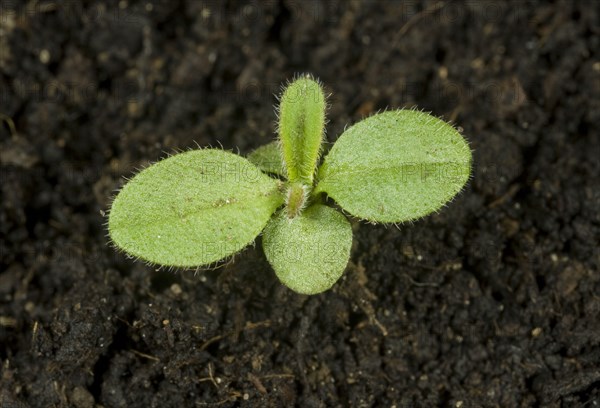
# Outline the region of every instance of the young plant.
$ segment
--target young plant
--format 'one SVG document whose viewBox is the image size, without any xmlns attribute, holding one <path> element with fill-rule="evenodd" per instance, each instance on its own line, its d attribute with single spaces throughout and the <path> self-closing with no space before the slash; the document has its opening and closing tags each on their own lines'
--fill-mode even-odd
<svg viewBox="0 0 600 408">
<path fill-rule="evenodd" d="M 321 85 L 309 76 L 301 76 L 286 87 L 280 99 L 277 140 L 254 151 L 246 158 L 218 149 L 193 150 L 171 156 L 143 170 L 126 183 L 113 202 L 108 221 L 109 234 L 114 244 L 130 255 L 152 264 L 185 268 L 207 266 L 235 254 L 254 241 L 261 232 L 264 252 L 280 281 L 297 293 L 314 294 L 327 290 L 341 277 L 350 257 L 353 230 L 346 216 L 328 204 L 333 200 L 347 214 L 369 222 L 398 223 L 414 220 L 437 211 L 463 188 L 471 173 L 471 152 L 466 141 L 452 126 L 428 114 L 413 110 L 392 110 L 371 116 L 346 129 L 320 163 L 323 150 L 326 101 Z"/>
</svg>

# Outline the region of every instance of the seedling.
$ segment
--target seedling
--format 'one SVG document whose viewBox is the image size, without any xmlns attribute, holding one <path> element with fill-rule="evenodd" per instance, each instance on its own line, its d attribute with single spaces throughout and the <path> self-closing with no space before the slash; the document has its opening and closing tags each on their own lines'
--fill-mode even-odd
<svg viewBox="0 0 600 408">
<path fill-rule="evenodd" d="M 280 98 L 277 140 L 254 151 L 247 158 L 219 149 L 208 148 L 188 151 L 171 156 L 144 169 L 127 182 L 113 202 L 108 221 L 109 234 L 114 244 L 128 254 L 152 264 L 182 268 L 209 266 L 235 254 L 254 241 L 261 232 L 264 252 L 281 282 L 298 293 L 315 294 L 327 290 L 341 277 L 350 257 L 352 230 L 346 215 L 330 205 L 335 202 L 345 214 L 374 223 L 398 223 L 415 220 L 438 210 L 463 188 L 471 173 L 471 152 L 466 141 L 451 125 L 426 113 L 414 110 L 391 110 L 373 115 L 346 129 L 321 161 L 323 153 L 326 101 L 321 84 L 309 76 L 300 76 L 286 87 Z"/>
</svg>

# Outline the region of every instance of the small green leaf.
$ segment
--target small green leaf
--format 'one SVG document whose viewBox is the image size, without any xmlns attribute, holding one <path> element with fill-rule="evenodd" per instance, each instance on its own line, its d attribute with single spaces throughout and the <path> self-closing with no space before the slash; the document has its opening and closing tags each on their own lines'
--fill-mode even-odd
<svg viewBox="0 0 600 408">
<path fill-rule="evenodd" d="M 324 133 L 325 111 L 326 106 L 324 94 L 320 84 L 308 76 L 302 76 L 294 81 L 286 88 L 281 97 L 279 112 L 279 135 L 282 145 L 284 161 L 287 169 L 288 178 L 289 182 L 299 182 L 308 186 L 312 185 L 314 175 L 320 151 Z"/>
<path fill-rule="evenodd" d="M 116 245 L 129 254 L 155 264 L 180 267 L 192 267 L 206 265 L 220 260 L 239 251 L 252 242 L 265 226 L 273 213 L 285 201 L 279 189 L 280 182 L 267 176 L 247 160 L 232 153 L 216 149 L 205 149 L 185 152 L 163 160 L 143 170 L 124 186 L 113 202 L 108 223 L 110 237 Z"/>
<path fill-rule="evenodd" d="M 286 171 L 283 162 L 281 147 L 279 141 L 275 141 L 257 148 L 247 156 L 248 160 L 267 173 L 275 174 L 282 177 L 286 177 Z"/>
<path fill-rule="evenodd" d="M 363 219 L 381 222 L 401 222 L 415 219 L 436 211 L 460 191 L 470 176 L 471 166 L 471 152 L 467 143 L 457 130 L 443 121 L 423 112 L 408 110 L 397 110 L 378 114 L 361 121 L 346 130 L 338 139 L 326 157 L 318 173 L 319 180 L 315 192 L 325 192 L 350 214 Z"/>
<path fill-rule="evenodd" d="M 316 204 L 309 207 L 300 215 L 292 219 L 288 218 L 285 211 L 281 211 L 272 219 L 264 230 L 263 241 L 263 248 L 267 258 L 281 282 L 296 292 L 304 294 L 314 294 L 322 292 L 330 288 L 341 277 L 349 260 L 352 241 L 352 231 L 350 223 L 341 213 L 329 207 L 320 204 Z"/>
</svg>

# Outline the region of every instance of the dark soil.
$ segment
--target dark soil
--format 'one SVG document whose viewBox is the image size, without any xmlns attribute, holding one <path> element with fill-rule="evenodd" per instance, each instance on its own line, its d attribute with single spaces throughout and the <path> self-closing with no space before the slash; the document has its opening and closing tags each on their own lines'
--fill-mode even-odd
<svg viewBox="0 0 600 408">
<path fill-rule="evenodd" d="M 80 2 L 28 1 L 0 2 L 0 162 L 2 170 L 0 216 L 0 407 L 186 407 L 202 406 L 293 407 L 597 407 L 600 399 L 600 1 L 281 1 L 250 2 L 125 0 Z M 158 271 L 127 259 L 107 245 L 104 215 L 113 193 L 135 169 L 176 149 L 219 144 L 245 153 L 273 139 L 274 97 L 282 83 L 300 71 L 318 76 L 331 92 L 328 137 L 332 143 L 346 125 L 385 107 L 417 106 L 461 125 L 474 150 L 475 172 L 467 190 L 438 214 L 399 228 L 356 223 L 353 256 L 344 278 L 330 291 L 317 296 L 300 296 L 281 286 L 257 244 L 220 269 L 198 273 Z"/>
</svg>

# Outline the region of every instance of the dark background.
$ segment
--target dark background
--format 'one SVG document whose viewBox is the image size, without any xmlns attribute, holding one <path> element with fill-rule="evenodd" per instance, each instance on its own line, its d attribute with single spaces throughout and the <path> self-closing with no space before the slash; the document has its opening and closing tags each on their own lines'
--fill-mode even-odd
<svg viewBox="0 0 600 408">
<path fill-rule="evenodd" d="M 1 191 L 0 218 L 0 407 L 158 407 L 231 406 L 476 407 L 592 407 L 600 405 L 600 128 L 600 1 L 244 1 L 39 1 L 0 1 L 0 139 Z M 356 222 L 352 260 L 342 280 L 326 293 L 309 297 L 295 294 L 279 283 L 257 244 L 220 269 L 198 273 L 158 271 L 125 258 L 107 245 L 104 215 L 115 189 L 137 168 L 176 149 L 219 144 L 245 154 L 274 138 L 274 97 L 283 82 L 304 71 L 319 77 L 331 93 L 327 139 L 333 143 L 345 126 L 380 109 L 417 106 L 460 125 L 474 150 L 474 175 L 466 190 L 440 213 L 398 228 Z"/>
</svg>

